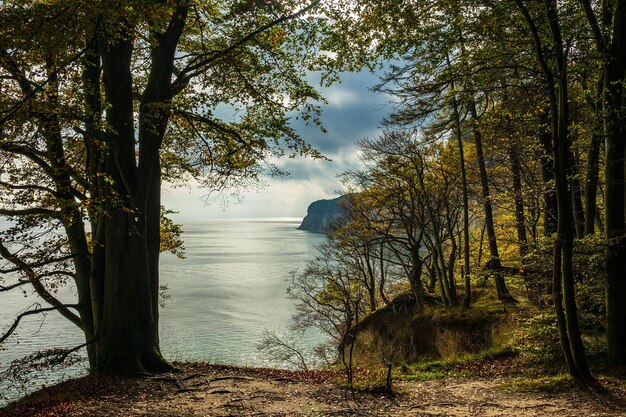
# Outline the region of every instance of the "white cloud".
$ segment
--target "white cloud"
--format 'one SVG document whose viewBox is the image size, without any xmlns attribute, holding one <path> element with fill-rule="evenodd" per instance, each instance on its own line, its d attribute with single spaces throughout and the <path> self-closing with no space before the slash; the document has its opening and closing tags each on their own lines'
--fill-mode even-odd
<svg viewBox="0 0 626 417">
<path fill-rule="evenodd" d="M 164 184 L 163 201 L 167 208 L 179 211 L 178 218 L 202 217 L 207 218 L 274 217 L 303 217 L 309 204 L 315 200 L 335 197 L 343 187 L 336 175 L 342 172 L 359 168 L 358 152 L 354 143 L 366 137 L 375 138 L 380 132 L 380 122 L 390 109 L 384 106 L 389 98 L 368 90 L 378 79 L 376 75 L 365 72 L 356 74 L 342 74 L 340 83 L 322 89 L 322 93 L 328 100 L 328 104 L 323 106 L 322 122 L 328 130 L 328 134 L 322 134 L 317 126 L 308 126 L 301 120 L 294 123 L 294 127 L 306 140 L 333 161 L 314 160 L 309 158 L 281 159 L 272 162 L 291 173 L 291 177 L 266 178 L 266 186 L 256 190 L 243 191 L 238 198 L 221 198 L 229 196 L 219 196 L 207 202 L 205 197 L 208 191 L 192 184 L 185 188 L 175 188 Z"/>
<path fill-rule="evenodd" d="M 328 106 L 339 107 L 341 108 L 353 105 L 359 103 L 361 97 L 358 94 L 351 90 L 339 88 L 333 88 L 323 93 L 328 102 Z"/>
<path fill-rule="evenodd" d="M 162 195 L 164 205 L 168 208 L 179 212 L 174 218 L 239 218 L 262 217 L 304 217 L 308 205 L 313 201 L 324 198 L 333 198 L 341 186 L 338 180 L 332 177 L 330 181 L 321 181 L 317 178 L 308 180 L 301 180 L 270 178 L 265 187 L 259 190 L 245 190 L 237 196 L 222 195 L 213 197 L 207 201 L 206 196 L 208 190 L 200 188 L 197 184 L 188 187 L 174 188 L 165 183 Z"/>
</svg>

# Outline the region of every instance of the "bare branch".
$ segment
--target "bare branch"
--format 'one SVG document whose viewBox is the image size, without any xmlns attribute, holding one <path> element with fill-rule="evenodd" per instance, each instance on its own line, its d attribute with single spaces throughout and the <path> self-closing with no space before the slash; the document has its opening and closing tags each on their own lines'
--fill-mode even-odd
<svg viewBox="0 0 626 417">
<path fill-rule="evenodd" d="M 44 172 L 50 176 L 53 176 L 53 171 L 49 164 L 44 160 L 42 153 L 32 148 L 25 146 L 12 142 L 0 141 L 0 151 L 4 151 L 24 156 L 42 168 Z"/>
<path fill-rule="evenodd" d="M 303 354 L 294 344 L 281 339 L 275 332 L 265 329 L 261 341 L 257 346 L 258 350 L 263 351 L 273 359 L 283 362 L 287 362 L 305 371 L 309 371 Z"/>
<path fill-rule="evenodd" d="M 78 308 L 78 305 L 61 304 L 60 306 L 50 307 L 44 307 L 46 308 L 39 307 L 32 310 L 28 310 L 18 315 L 15 320 L 11 326 L 0 338 L 0 343 L 4 342 L 17 328 L 22 318 L 28 316 L 57 310 L 61 308 Z"/>
<path fill-rule="evenodd" d="M 0 256 L 1 256 L 21 269 L 33 286 L 36 292 L 42 299 L 48 303 L 61 314 L 77 326 L 82 329 L 82 325 L 81 318 L 76 314 L 71 311 L 59 300 L 48 291 L 39 280 L 39 276 L 33 268 L 13 253 L 8 250 L 0 239 Z"/>
</svg>

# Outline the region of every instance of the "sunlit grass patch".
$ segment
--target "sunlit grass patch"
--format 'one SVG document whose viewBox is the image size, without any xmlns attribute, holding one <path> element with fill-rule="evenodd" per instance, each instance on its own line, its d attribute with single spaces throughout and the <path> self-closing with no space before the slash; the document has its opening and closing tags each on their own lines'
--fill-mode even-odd
<svg viewBox="0 0 626 417">
<path fill-rule="evenodd" d="M 520 377 L 506 383 L 498 385 L 498 388 L 504 390 L 518 392 L 557 392 L 565 390 L 571 387 L 573 383 L 572 378 L 567 374 L 558 374 L 558 375 L 534 378 L 530 377 Z"/>
<path fill-rule="evenodd" d="M 446 378 L 446 374 L 443 372 L 420 372 L 413 374 L 399 374 L 397 377 L 398 380 L 407 381 L 427 381 Z"/>
<path fill-rule="evenodd" d="M 494 360 L 516 356 L 518 352 L 515 348 L 508 346 L 503 347 L 493 347 L 474 354 L 464 354 L 459 356 L 449 357 L 444 359 L 405 365 L 406 368 L 415 372 L 451 371 L 456 368 L 482 362 L 489 360 Z"/>
</svg>

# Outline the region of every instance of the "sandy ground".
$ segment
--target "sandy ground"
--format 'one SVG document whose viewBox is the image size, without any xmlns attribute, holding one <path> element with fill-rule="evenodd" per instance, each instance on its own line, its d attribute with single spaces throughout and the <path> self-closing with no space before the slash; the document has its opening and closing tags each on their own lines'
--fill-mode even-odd
<svg viewBox="0 0 626 417">
<path fill-rule="evenodd" d="M 183 372 L 141 379 L 91 377 L 75 380 L 46 389 L 24 400 L 0 410 L 0 416 L 54 417 L 59 416 L 169 416 L 173 417 L 202 416 L 448 416 L 553 416 L 626 416 L 625 393 L 615 387 L 602 394 L 589 390 L 573 387 L 554 393 L 537 392 L 523 393 L 507 391 L 500 386 L 511 380 L 506 377 L 491 379 L 447 379 L 423 382 L 411 381 L 395 383 L 397 395 L 392 396 L 371 392 L 354 392 L 338 386 L 331 381 L 336 375 L 320 372 L 301 373 L 270 370 L 254 370 L 220 366 L 188 365 Z"/>
</svg>

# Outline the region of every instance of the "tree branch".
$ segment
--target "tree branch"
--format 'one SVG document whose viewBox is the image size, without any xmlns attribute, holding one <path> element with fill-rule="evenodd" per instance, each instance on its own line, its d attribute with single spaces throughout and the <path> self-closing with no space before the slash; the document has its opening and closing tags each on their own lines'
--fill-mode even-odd
<svg viewBox="0 0 626 417">
<path fill-rule="evenodd" d="M 0 208 L 0 215 L 7 216 L 21 216 L 36 215 L 57 218 L 60 216 L 59 212 L 53 210 L 41 208 L 35 208 L 19 209 L 13 210 Z"/>
<path fill-rule="evenodd" d="M 183 110 L 176 109 L 172 111 L 190 121 L 191 120 L 196 121 L 200 123 L 205 124 L 217 130 L 222 133 L 230 136 L 236 141 L 241 144 L 245 146 L 249 146 L 250 145 L 236 130 L 229 128 L 210 118 L 200 115 L 188 112 Z"/>
<path fill-rule="evenodd" d="M 598 49 L 601 53 L 606 53 L 607 49 L 605 41 L 597 18 L 594 12 L 590 0 L 579 0 L 584 11 L 588 22 L 590 26 L 596 45 Z"/>
<path fill-rule="evenodd" d="M 46 162 L 37 150 L 11 142 L 0 141 L 0 151 L 4 151 L 24 156 L 32 161 L 43 169 L 45 173 L 52 177 L 53 171 L 49 164 Z"/>
<path fill-rule="evenodd" d="M 177 94 L 184 89 L 191 79 L 201 73 L 205 67 L 227 55 L 250 41 L 260 34 L 276 26 L 296 18 L 308 12 L 319 4 L 322 0 L 314 0 L 306 7 L 292 14 L 278 18 L 270 22 L 251 32 L 236 42 L 224 49 L 216 51 L 211 51 L 205 55 L 204 59 L 200 56 L 196 57 L 196 60 L 201 59 L 199 62 L 189 65 L 179 72 L 177 77 L 172 84 L 173 95 Z"/>
<path fill-rule="evenodd" d="M 11 326 L 0 338 L 0 344 L 6 340 L 17 328 L 22 318 L 32 315 L 37 314 L 58 310 L 60 308 L 66 308 L 64 309 L 73 308 L 78 308 L 78 306 L 76 305 L 61 304 L 60 306 L 51 307 L 47 307 L 43 308 L 41 307 L 26 311 L 18 315 L 15 320 Z"/>
<path fill-rule="evenodd" d="M 5 187 L 12 190 L 37 190 L 41 191 L 46 192 L 57 198 L 63 198 L 60 193 L 51 188 L 39 185 L 33 184 L 18 185 L 9 183 L 8 182 L 0 181 L 0 186 Z M 74 197 L 80 200 L 84 200 L 87 198 L 86 195 L 73 187 L 71 187 L 69 191 Z"/>
<path fill-rule="evenodd" d="M 51 264 L 51 263 L 60 262 L 71 259 L 82 254 L 78 253 L 74 253 L 58 258 L 50 259 L 36 263 L 32 264 L 28 264 L 28 267 L 32 269 L 40 267 Z M 24 269 L 21 267 L 17 267 L 10 269 L 0 269 L 0 274 L 6 274 L 16 272 Z M 39 274 L 40 277 L 51 275 L 51 273 L 47 273 L 45 274 Z M 2 245 L 1 240 L 0 245 Z M 61 271 L 56 271 L 59 272 Z"/>
<path fill-rule="evenodd" d="M 36 292 L 42 299 L 48 303 L 61 314 L 77 326 L 82 329 L 82 325 L 81 318 L 76 314 L 71 311 L 59 300 L 48 291 L 39 280 L 40 276 L 36 273 L 32 267 L 22 260 L 16 255 L 8 250 L 0 239 L 0 256 L 1 256 L 18 267 L 26 276 L 29 281 L 33 286 Z"/>
</svg>

